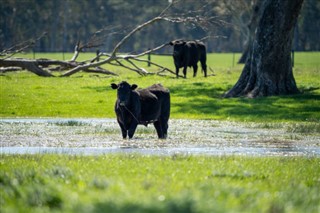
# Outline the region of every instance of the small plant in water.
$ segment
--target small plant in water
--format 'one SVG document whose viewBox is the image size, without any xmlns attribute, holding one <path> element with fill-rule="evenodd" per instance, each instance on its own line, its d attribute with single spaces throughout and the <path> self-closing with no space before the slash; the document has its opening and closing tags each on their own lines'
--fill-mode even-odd
<svg viewBox="0 0 320 213">
<path fill-rule="evenodd" d="M 67 121 L 63 121 L 55 122 L 54 124 L 58 126 L 82 126 L 87 125 L 83 122 L 74 120 L 69 120 Z"/>
</svg>

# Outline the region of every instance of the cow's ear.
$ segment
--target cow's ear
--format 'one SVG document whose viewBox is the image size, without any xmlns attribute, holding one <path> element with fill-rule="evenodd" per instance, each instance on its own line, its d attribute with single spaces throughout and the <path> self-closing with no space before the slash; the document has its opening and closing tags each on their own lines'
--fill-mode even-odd
<svg viewBox="0 0 320 213">
<path fill-rule="evenodd" d="M 134 90 L 138 87 L 136 84 L 132 84 L 134 85 L 131 85 L 131 89 Z"/>
<path fill-rule="evenodd" d="M 111 86 L 112 89 L 117 89 L 118 87 L 118 85 L 114 83 L 112 83 Z"/>
</svg>

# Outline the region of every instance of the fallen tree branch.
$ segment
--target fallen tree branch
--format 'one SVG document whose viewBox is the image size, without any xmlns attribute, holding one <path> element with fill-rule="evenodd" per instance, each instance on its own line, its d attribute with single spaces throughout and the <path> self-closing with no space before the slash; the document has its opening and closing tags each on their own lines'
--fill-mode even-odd
<svg viewBox="0 0 320 213">
<path fill-rule="evenodd" d="M 101 39 L 97 35 L 102 31 L 97 31 L 89 40 L 88 42 L 83 44 L 79 41 L 77 43 L 75 47 L 74 53 L 70 61 L 65 61 L 42 59 L 36 59 L 34 60 L 26 59 L 8 58 L 0 59 L 0 67 L 6 67 L 13 66 L 28 70 L 40 76 L 53 77 L 52 71 L 66 71 L 59 76 L 61 77 L 67 77 L 75 74 L 80 71 L 101 73 L 111 75 L 118 75 L 114 73 L 101 68 L 102 65 L 108 64 L 116 66 L 120 66 L 128 70 L 133 71 L 141 75 L 154 74 L 136 65 L 133 60 L 149 63 L 160 68 L 162 70 L 156 73 L 159 74 L 167 71 L 171 74 L 175 75 L 175 72 L 166 67 L 160 65 L 156 63 L 138 58 L 159 50 L 169 45 L 169 42 L 160 45 L 154 48 L 135 54 L 118 54 L 122 46 L 134 35 L 139 31 L 157 22 L 162 21 L 177 23 L 186 23 L 199 24 L 205 26 L 207 26 L 215 22 L 216 17 L 206 17 L 199 15 L 191 16 L 171 17 L 166 14 L 169 9 L 178 2 L 172 1 L 176 3 L 171 3 L 157 16 L 135 27 L 117 43 L 110 54 L 98 52 L 96 56 L 88 61 L 78 62 L 76 60 L 84 48 L 90 48 L 97 47 L 102 45 Z M 204 40 L 209 37 L 205 37 L 199 40 Z M 121 62 L 123 61 L 129 63 L 129 65 Z M 102 59 L 104 55 L 106 58 Z"/>
<path fill-rule="evenodd" d="M 140 62 L 150 63 L 150 64 L 160 68 L 163 69 L 155 74 L 157 74 L 161 73 L 165 71 L 167 71 L 172 74 L 175 75 L 176 75 L 176 73 L 170 69 L 166 67 L 160 65 L 156 63 L 152 62 L 148 60 L 136 58 L 131 58 L 134 60 L 136 60 Z M 184 76 L 180 76 L 180 75 L 178 76 L 182 78 Z"/>
<path fill-rule="evenodd" d="M 26 70 L 30 70 L 29 71 L 34 73 L 39 76 L 46 77 L 53 77 L 53 75 L 49 72 L 41 68 L 37 60 L 22 59 L 18 58 L 20 59 L 10 59 L 0 60 L 0 67 L 10 67 L 14 66 L 15 67 L 19 67 Z"/>
<path fill-rule="evenodd" d="M 104 69 L 100 67 L 96 67 L 93 69 L 88 69 L 83 71 L 91 73 L 105 74 L 108 75 L 118 76 L 118 75 L 110 71 Z"/>
<path fill-rule="evenodd" d="M 142 71 L 142 70 L 138 68 L 139 69 L 135 69 L 125 65 L 118 60 L 116 60 L 116 61 L 120 66 L 125 68 L 129 70 L 131 70 L 139 74 L 140 75 L 145 75 L 146 73 Z"/>
<path fill-rule="evenodd" d="M 4 60 L 0 60 L 0 64 L 1 70 L 5 70 L 6 68 L 10 68 L 15 67 L 16 71 L 19 71 L 23 69 L 27 70 L 34 73 L 39 76 L 46 77 L 54 77 L 54 75 L 49 71 L 58 71 L 63 70 L 67 68 L 71 68 L 78 67 L 82 63 L 76 62 L 69 62 L 57 60 L 41 59 L 37 59 L 35 60 L 31 59 L 13 58 L 12 58 Z M 99 67 L 94 67 L 94 69 L 84 68 L 83 71 L 90 72 L 99 73 L 103 74 L 114 75 L 116 76 L 117 74 Z M 52 68 L 48 68 L 48 70 L 44 69 L 51 66 L 54 65 L 58 67 Z"/>
<path fill-rule="evenodd" d="M 0 73 L 12 72 L 24 70 L 20 67 L 0 67 Z"/>
</svg>

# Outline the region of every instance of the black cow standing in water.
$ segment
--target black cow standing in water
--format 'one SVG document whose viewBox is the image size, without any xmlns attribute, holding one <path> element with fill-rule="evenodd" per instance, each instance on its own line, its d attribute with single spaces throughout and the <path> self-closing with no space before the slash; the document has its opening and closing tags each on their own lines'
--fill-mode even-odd
<svg viewBox="0 0 320 213">
<path fill-rule="evenodd" d="M 127 137 L 132 138 L 135 132 L 137 125 L 140 124 L 147 126 L 149 123 L 153 123 L 158 135 L 159 139 L 165 139 L 167 136 L 168 126 L 168 122 L 170 114 L 170 95 L 169 90 L 165 88 L 160 84 L 155 84 L 145 89 L 134 90 L 138 87 L 134 84 L 131 85 L 124 81 L 118 84 L 111 83 L 111 89 L 117 89 L 117 99 L 115 105 L 115 111 L 117 118 L 119 124 L 121 129 L 123 138 Z"/>
<path fill-rule="evenodd" d="M 197 64 L 200 59 L 202 69 L 204 73 L 204 76 L 207 77 L 206 53 L 206 48 L 204 44 L 202 42 L 198 41 L 191 41 L 178 40 L 168 43 L 174 47 L 173 56 L 176 69 L 176 73 L 177 79 L 179 76 L 179 68 L 183 68 L 184 79 L 185 77 L 186 79 L 187 66 L 191 67 L 192 65 L 194 73 L 192 77 L 195 77 L 197 73 L 198 66 Z"/>
</svg>

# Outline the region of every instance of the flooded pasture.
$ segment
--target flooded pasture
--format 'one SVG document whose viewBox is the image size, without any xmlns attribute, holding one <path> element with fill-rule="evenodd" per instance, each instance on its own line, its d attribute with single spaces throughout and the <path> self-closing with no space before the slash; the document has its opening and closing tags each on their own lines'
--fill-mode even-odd
<svg viewBox="0 0 320 213">
<path fill-rule="evenodd" d="M 0 124 L 1 153 L 20 154 L 54 153 L 71 154 L 92 155 L 114 153 L 137 153 L 149 155 L 173 155 L 177 154 L 212 155 L 235 155 L 258 156 L 313 156 L 320 157 L 320 139 L 319 124 L 313 123 L 307 123 L 299 125 L 288 123 L 247 123 L 226 121 L 206 120 L 185 120 L 171 119 L 169 122 L 169 131 L 168 139 L 164 140 L 158 140 L 153 124 L 146 127 L 139 125 L 133 139 L 129 140 L 122 139 L 119 127 L 115 119 L 49 119 L 1 119 Z"/>
</svg>

